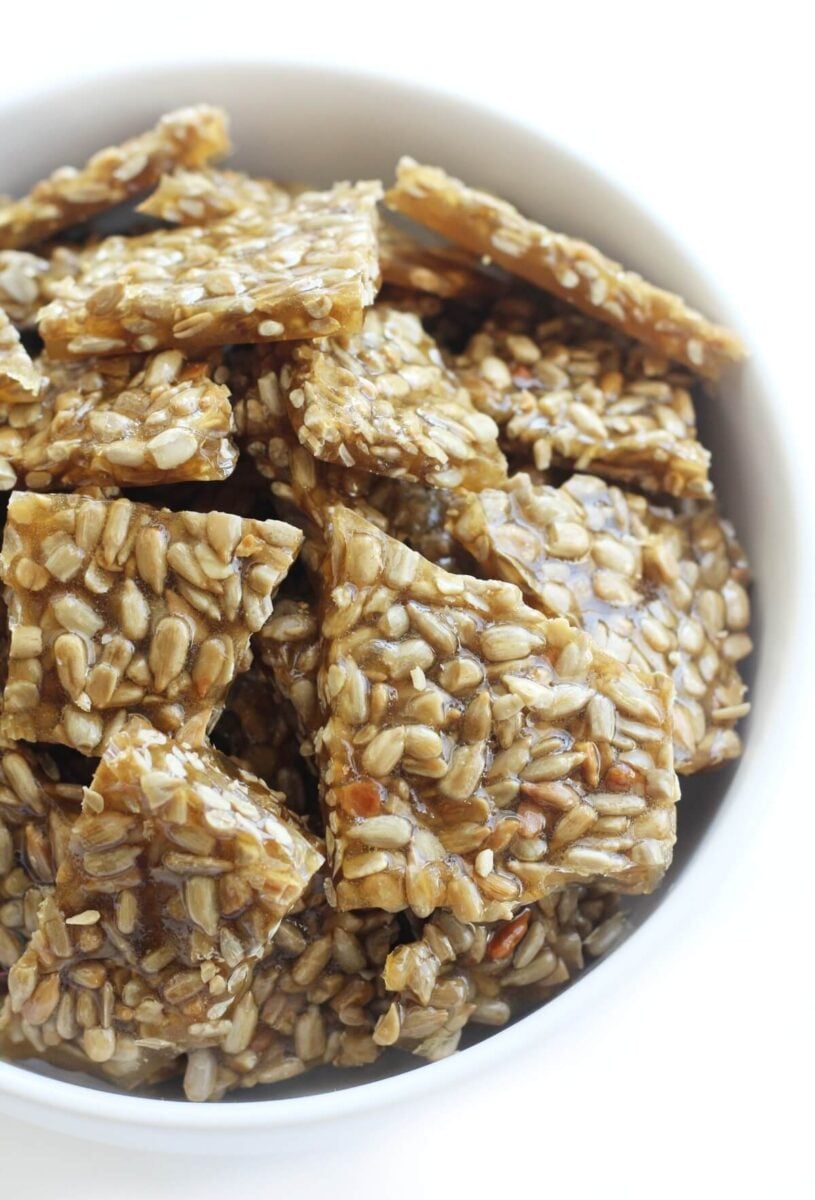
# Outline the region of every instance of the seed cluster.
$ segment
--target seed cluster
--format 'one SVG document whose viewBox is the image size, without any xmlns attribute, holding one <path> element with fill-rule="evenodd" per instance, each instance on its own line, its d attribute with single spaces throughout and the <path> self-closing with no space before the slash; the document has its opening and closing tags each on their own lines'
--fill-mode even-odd
<svg viewBox="0 0 815 1200">
<path fill-rule="evenodd" d="M 709 478 L 710 453 L 698 442 L 690 373 L 671 364 L 665 357 L 620 339 L 581 315 L 548 312 L 528 297 L 502 300 L 457 361 L 477 406 L 500 422 L 506 453 L 522 460 L 531 459 L 542 472 L 553 466 L 594 473 L 656 493 L 707 499 L 713 491 Z"/>
<path fill-rule="evenodd" d="M 47 179 L 37 183 L 27 196 L 19 200 L 0 203 L 0 248 L 20 248 L 35 244 L 70 226 L 77 224 L 142 192 L 158 181 L 162 174 L 179 164 L 191 167 L 199 167 L 229 151 L 228 121 L 223 110 L 204 105 L 176 110 L 162 117 L 155 128 L 123 143 L 99 151 L 80 169 L 61 167 Z"/>
</svg>

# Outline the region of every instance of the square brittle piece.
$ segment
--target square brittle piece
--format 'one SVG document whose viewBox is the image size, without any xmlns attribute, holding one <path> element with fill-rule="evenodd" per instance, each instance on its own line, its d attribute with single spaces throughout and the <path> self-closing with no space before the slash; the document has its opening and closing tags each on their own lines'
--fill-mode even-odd
<svg viewBox="0 0 815 1200">
<path fill-rule="evenodd" d="M 111 739 L 71 830 L 52 900 L 41 909 L 39 927 L 9 977 L 11 1030 L 6 1033 L 55 1049 L 60 1046 L 114 1077 L 145 1078 L 159 1051 L 159 1061 L 200 1046 L 214 1045 L 236 1051 L 235 1032 L 257 965 L 271 947 L 281 921 L 296 904 L 323 861 L 317 843 L 285 808 L 283 797 L 215 751 L 190 749 L 152 730 L 130 728 Z"/>
<path fill-rule="evenodd" d="M 500 303 L 457 361 L 460 374 L 476 405 L 502 423 L 503 444 L 509 456 L 532 459 L 539 470 L 553 466 L 591 472 L 650 491 L 697 498 L 710 496 L 709 453 L 698 441 L 690 372 L 577 314 L 556 315 L 527 297 L 514 297 Z"/>
<path fill-rule="evenodd" d="M 664 676 L 627 669 L 563 620 L 549 620 L 525 605 L 516 586 L 446 573 L 345 508 L 336 507 L 330 524 L 319 692 L 324 724 L 316 739 L 328 825 L 327 846 L 338 908 L 412 909 L 419 916 L 448 907 L 462 920 L 486 921 L 508 917 L 515 908 L 572 882 L 599 882 L 617 891 L 647 892 L 656 887 L 671 859 L 678 792 L 671 740 L 672 683 Z"/>
<path fill-rule="evenodd" d="M 440 351 L 415 315 L 380 305 L 368 311 L 360 334 L 298 346 L 280 373 L 291 419 L 301 441 L 317 458 L 381 474 L 446 487 L 481 487 L 506 478 L 506 464 L 497 444 L 497 428 L 493 420 L 475 409 L 467 392 L 443 362 Z"/>
<path fill-rule="evenodd" d="M 372 303 L 378 278 L 376 235 L 376 202 L 381 192 L 378 183 L 338 184 L 331 191 L 302 193 L 282 214 L 251 209 L 205 226 L 189 226 L 132 237 L 109 237 L 83 255 L 79 275 L 58 285 L 58 297 L 41 312 L 40 329 L 49 354 L 58 359 L 174 347 L 190 352 L 230 344 L 320 337 L 360 329 L 364 307 Z"/>
<path fill-rule="evenodd" d="M 551 293 L 594 318 L 713 379 L 718 376 L 723 367 L 744 357 L 744 350 L 736 336 L 689 307 L 679 296 L 654 286 L 586 243 L 553 231 L 519 213 L 510 203 L 468 186 L 437 168 L 421 165 L 405 157 L 398 164 L 396 185 L 385 195 L 387 204 L 473 253 L 490 259 L 511 273 Z"/>
<path fill-rule="evenodd" d="M 212 379 L 213 368 L 205 362 L 187 362 L 180 351 L 166 351 L 150 356 L 126 356 L 73 363 L 45 362 L 49 386 L 42 403 L 42 415 L 30 431 L 15 464 L 28 488 L 43 490 L 55 485 L 66 487 L 128 485 L 132 486 L 226 479 L 235 467 L 239 453 L 230 439 L 232 412 L 228 389 Z"/>
<path fill-rule="evenodd" d="M 98 152 L 81 168 L 62 167 L 36 185 L 25 198 L 0 203 L 0 248 L 18 248 L 37 243 L 59 231 L 83 221 L 134 196 L 155 184 L 162 174 L 178 164 L 194 168 L 226 153 L 230 149 L 226 115 L 221 109 L 200 105 L 174 111 L 162 117 L 154 128 L 117 146 L 108 147 Z"/>
<path fill-rule="evenodd" d="M 104 501 L 76 495 L 13 494 L 10 502 L 0 565 L 6 586 L 10 632 L 10 659 L 0 730 L 5 736 L 66 743 L 86 754 L 96 753 L 133 713 L 165 731 L 175 731 L 195 717 L 201 722 L 200 732 L 220 705 L 234 674 L 250 665 L 249 639 L 271 615 L 273 596 L 297 554 L 303 535 L 285 522 L 248 520 L 224 513 L 175 513 L 126 500 Z"/>
<path fill-rule="evenodd" d="M 29 405 L 38 400 L 45 382 L 37 366 L 32 360 L 20 340 L 19 334 L 10 321 L 4 310 L 0 307 L 0 405 L 24 404 Z"/>
<path fill-rule="evenodd" d="M 736 663 L 751 651 L 746 562 L 730 528 L 709 505 L 679 517 L 650 504 L 643 496 L 625 493 L 592 476 L 574 476 L 559 488 L 533 485 L 528 476 L 519 473 L 504 488 L 456 498 L 450 530 L 492 575 L 519 585 L 530 603 L 550 617 L 566 617 L 622 662 L 672 675 L 677 689 L 673 717 L 676 770 L 684 774 L 711 767 L 737 756 L 742 748 L 734 726 L 749 709 Z"/>
</svg>

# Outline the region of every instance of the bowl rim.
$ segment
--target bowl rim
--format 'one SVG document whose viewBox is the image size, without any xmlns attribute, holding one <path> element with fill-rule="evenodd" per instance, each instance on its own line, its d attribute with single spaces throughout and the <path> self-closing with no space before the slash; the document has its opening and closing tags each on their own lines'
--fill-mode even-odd
<svg viewBox="0 0 815 1200">
<path fill-rule="evenodd" d="M 665 930 L 677 927 L 695 876 L 700 874 L 722 840 L 722 827 L 733 823 L 733 779 L 721 807 L 684 869 L 681 886 L 667 888 L 655 910 L 610 956 L 540 1008 L 449 1058 L 375 1080 L 305 1096 L 196 1105 L 184 1100 L 160 1099 L 98 1089 L 39 1074 L 9 1060 L 0 1060 L 0 1100 L 13 1097 L 23 1102 L 28 1112 L 48 1110 L 75 1118 L 145 1129 L 160 1126 L 182 1133 L 246 1133 L 294 1128 L 320 1121 L 351 1117 L 460 1083 L 500 1060 L 516 1058 L 530 1039 L 551 1035 L 573 1011 L 590 1011 L 628 972 L 629 957 L 659 943 Z M 594 182 L 633 206 L 665 245 L 680 252 L 688 271 L 712 299 L 718 318 L 748 332 L 725 285 L 714 282 L 680 234 L 605 165 L 598 166 L 589 156 L 571 149 L 549 130 L 524 117 L 447 88 L 328 61 L 245 57 L 213 58 L 204 56 L 156 64 L 137 61 L 127 67 L 97 72 L 87 79 L 64 79 L 45 88 L 29 88 L 0 103 L 0 112 L 7 121 L 48 100 L 64 102 L 102 92 L 111 83 L 140 86 L 171 75 L 197 89 L 199 73 L 205 91 L 207 70 L 233 74 L 244 71 L 309 74 L 321 82 L 361 81 L 406 99 L 418 96 L 474 123 L 488 121 L 521 131 L 545 148 L 548 155 L 591 176 Z M 781 436 L 775 414 L 770 413 L 775 455 L 785 468 L 787 491 L 795 478 L 803 480 L 803 462 L 794 446 Z M 761 350 L 751 355 L 751 366 L 761 393 L 773 393 Z M 788 506 L 796 521 L 793 536 L 802 552 L 805 545 L 804 523 L 796 506 Z M 803 577 L 802 554 L 791 564 L 790 587 L 796 598 L 801 594 L 796 582 Z M 802 604 L 799 600 L 789 628 L 778 635 L 788 647 L 800 622 Z M 749 743 L 745 758 L 754 759 Z"/>
</svg>

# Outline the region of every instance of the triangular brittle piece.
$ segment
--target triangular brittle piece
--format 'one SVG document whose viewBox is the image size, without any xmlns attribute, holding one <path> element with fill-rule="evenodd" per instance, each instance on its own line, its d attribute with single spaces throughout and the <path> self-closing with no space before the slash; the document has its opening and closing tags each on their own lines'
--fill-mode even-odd
<svg viewBox="0 0 815 1200">
<path fill-rule="evenodd" d="M 200 105 L 175 111 L 162 117 L 154 128 L 119 145 L 108 147 L 98 152 L 80 169 L 65 167 L 58 169 L 47 179 L 37 183 L 25 198 L 0 203 L 0 248 L 18 248 L 36 243 L 134 196 L 155 184 L 162 174 L 177 164 L 194 167 L 227 153 L 230 148 L 226 115 L 221 109 Z"/>
<path fill-rule="evenodd" d="M 214 751 L 189 749 L 150 730 L 128 730 L 111 740 L 73 825 L 52 898 L 43 905 L 31 944 L 9 973 L 9 1004 L 2 1017 L 7 1041 L 28 1042 L 38 1051 L 63 1049 L 62 1058 L 129 1083 L 142 1081 L 184 1051 L 214 1044 L 236 1052 L 245 1032 L 234 1027 L 243 1015 L 256 964 L 268 954 L 282 918 L 296 905 L 323 859 L 317 844 L 284 806 L 285 799 Z"/>
<path fill-rule="evenodd" d="M 294 350 L 291 364 L 282 368 L 281 377 L 289 415 L 301 441 L 317 458 L 401 479 L 418 480 L 440 487 L 480 487 L 504 480 L 507 466 L 497 445 L 497 427 L 491 419 L 475 410 L 468 393 L 444 363 L 439 349 L 415 316 L 380 304 L 367 312 L 362 331 L 354 336 L 301 345 Z"/>
<path fill-rule="evenodd" d="M 644 892 L 656 886 L 670 861 L 678 787 L 673 768 L 670 712 L 674 690 L 668 678 L 627 669 L 563 620 L 549 620 L 523 604 L 519 590 L 511 585 L 446 573 L 348 510 L 333 510 L 326 569 L 319 695 L 325 722 L 316 739 L 328 825 L 327 845 L 338 907 L 412 908 L 419 916 L 447 906 L 464 921 L 504 918 L 519 905 L 573 882 L 600 881 L 617 891 Z"/>
<path fill-rule="evenodd" d="M 327 336 L 360 328 L 364 307 L 372 302 L 379 276 L 376 243 L 376 203 L 381 191 L 377 183 L 338 184 L 331 191 L 303 193 L 282 213 L 252 209 L 204 226 L 181 227 L 133 237 L 109 237 L 83 254 L 77 276 L 58 285 L 58 297 L 40 312 L 40 331 L 52 358 L 71 358 L 178 347 L 185 353 L 235 343 L 274 341 Z"/>
<path fill-rule="evenodd" d="M 247 520 L 227 513 L 172 512 L 125 500 L 105 501 L 79 495 L 13 494 L 9 505 L 0 566 L 7 589 L 10 635 L 9 664 L 0 730 L 7 737 L 63 743 L 92 755 L 133 715 L 171 733 L 196 718 L 199 735 L 219 708 L 235 674 L 250 664 L 249 640 L 271 616 L 273 597 L 297 554 L 303 535 L 284 522 Z"/>
<path fill-rule="evenodd" d="M 574 476 L 559 488 L 533 485 L 526 474 L 515 475 L 503 490 L 491 490 L 458 499 L 450 530 L 492 575 L 519 585 L 530 603 L 549 616 L 563 616 L 588 632 L 598 644 L 623 662 L 672 675 L 675 683 L 674 738 L 676 769 L 684 774 L 714 766 L 739 755 L 742 747 L 734 726 L 749 709 L 736 663 L 751 651 L 746 562 L 730 528 L 709 505 L 680 517 L 651 505 L 644 497 L 620 491 L 591 476 Z"/>
<path fill-rule="evenodd" d="M 736 336 L 690 308 L 680 297 L 650 284 L 588 244 L 554 231 L 520 214 L 512 205 L 484 191 L 476 190 L 438 168 L 420 165 L 410 158 L 400 160 L 396 184 L 386 195 L 387 204 L 477 255 L 485 257 L 601 321 L 714 379 L 723 367 L 744 357 L 744 349 Z"/>
<path fill-rule="evenodd" d="M 710 453 L 699 442 L 692 394 L 693 376 L 685 369 L 578 314 L 557 312 L 527 296 L 514 296 L 501 300 L 457 360 L 457 368 L 476 405 L 502 425 L 502 442 L 508 454 L 520 461 L 532 461 L 540 471 L 552 467 L 586 471 L 655 492 L 702 499 L 712 493 L 709 477 Z"/>
</svg>

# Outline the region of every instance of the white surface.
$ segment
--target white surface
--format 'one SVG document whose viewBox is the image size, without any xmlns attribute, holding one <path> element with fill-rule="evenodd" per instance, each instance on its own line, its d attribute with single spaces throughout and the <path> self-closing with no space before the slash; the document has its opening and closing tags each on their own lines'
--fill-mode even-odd
<svg viewBox="0 0 815 1200">
<path fill-rule="evenodd" d="M 813 1066 L 811 1036 L 804 1018 L 811 1011 L 807 863 L 796 864 L 795 828 L 805 828 L 813 788 L 802 744 L 801 766 L 766 791 L 771 815 L 724 879 L 707 927 L 684 932 L 672 921 L 670 962 L 637 974 L 635 985 L 519 1063 L 408 1113 L 384 1113 L 338 1145 L 314 1148 L 307 1159 L 283 1153 L 237 1166 L 231 1161 L 121 1152 L 43 1133 L 5 1118 L 1 1125 L 4 1191 L 24 1199 L 54 1191 L 86 1197 L 201 1196 L 219 1196 L 236 1186 L 261 1195 L 348 1197 L 380 1190 L 383 1196 L 440 1195 L 454 1187 L 472 1197 L 559 1183 L 573 1196 L 657 1193 L 710 1195 L 720 1185 L 749 1196 L 770 1188 L 784 1198 L 807 1195 L 804 1079 Z M 230 30 L 205 22 L 191 34 L 190 54 L 279 53 L 382 68 L 457 90 L 533 121 L 608 171 L 674 227 L 747 316 L 746 334 L 772 364 L 779 393 L 810 438 L 811 376 L 797 355 L 795 332 L 811 322 L 812 198 L 803 162 L 813 101 L 800 82 L 807 77 L 804 31 L 779 4 L 772 7 L 773 23 L 731 28 L 723 6 L 682 6 L 667 32 L 646 15 L 662 7 L 606 5 L 595 17 L 542 18 L 526 31 L 509 6 L 478 35 L 460 38 L 460 20 L 433 18 L 433 44 L 425 37 L 420 5 L 410 7 L 410 27 L 393 26 L 389 49 L 364 34 L 363 5 L 319 33 L 319 5 L 308 6 L 308 48 L 301 27 L 267 11 L 260 30 L 240 19 Z M 56 18 L 37 36 L 36 79 L 30 54 L 4 55 L 2 94 L 84 74 L 110 57 L 98 34 L 111 10 L 88 5 Z M 136 26 L 119 35 L 122 64 L 155 59 L 156 24 L 147 36 Z M 802 877 L 767 896 L 769 861 Z M 579 1061 L 582 1075 L 563 1097 L 547 1085 Z M 97 30 L 87 46 L 62 61 L 77 26 Z M 167 59 L 184 56 L 179 36 L 165 38 Z M 638 1087 L 631 1084 L 632 1065 L 642 1074 Z M 763 224 L 773 222 L 774 234 L 759 236 Z M 6 20 L 4 42 L 14 43 Z"/>
</svg>

